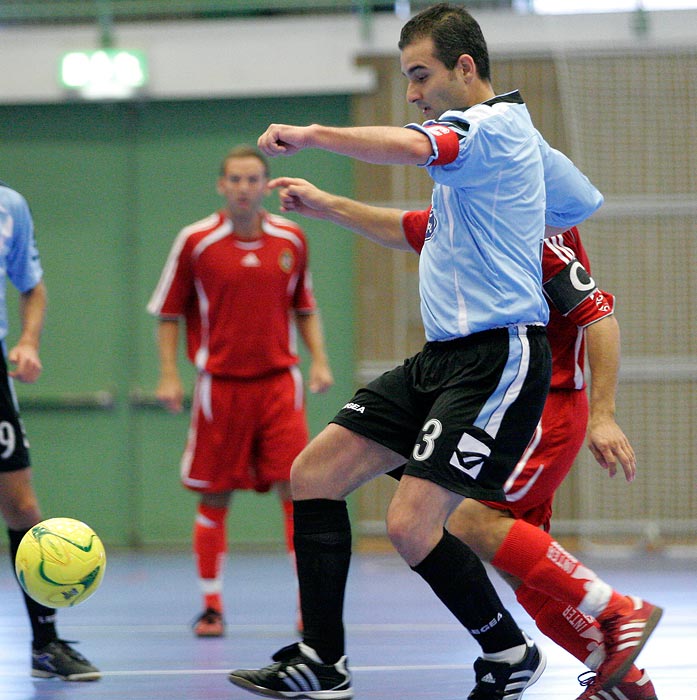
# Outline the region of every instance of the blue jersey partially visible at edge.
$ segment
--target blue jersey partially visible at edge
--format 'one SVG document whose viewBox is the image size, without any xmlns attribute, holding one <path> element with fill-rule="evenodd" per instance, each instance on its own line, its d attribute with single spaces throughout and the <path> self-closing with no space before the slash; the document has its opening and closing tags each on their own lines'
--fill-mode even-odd
<svg viewBox="0 0 697 700">
<path fill-rule="evenodd" d="M 603 203 L 603 196 L 580 170 L 562 153 L 551 147 L 538 132 L 538 140 L 542 154 L 545 179 L 546 203 L 546 224 L 566 230 L 581 223 L 598 209 Z"/>
<path fill-rule="evenodd" d="M 9 278 L 13 285 L 22 293 L 33 289 L 42 279 L 43 273 L 34 236 L 32 217 L 26 201 L 20 194 L 8 187 L 0 184 L 0 341 L 4 341 L 8 330 L 6 295 L 6 279 Z"/>
</svg>

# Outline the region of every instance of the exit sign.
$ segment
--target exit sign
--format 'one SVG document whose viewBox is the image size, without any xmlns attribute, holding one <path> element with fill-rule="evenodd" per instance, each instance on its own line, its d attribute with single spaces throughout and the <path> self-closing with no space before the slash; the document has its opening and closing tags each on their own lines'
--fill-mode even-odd
<svg viewBox="0 0 697 700">
<path fill-rule="evenodd" d="M 62 58 L 60 70 L 60 79 L 63 86 L 87 99 L 122 99 L 132 96 L 146 85 L 148 77 L 145 57 L 143 52 L 119 49 L 101 49 L 94 51 L 76 51 L 65 54 Z"/>
</svg>

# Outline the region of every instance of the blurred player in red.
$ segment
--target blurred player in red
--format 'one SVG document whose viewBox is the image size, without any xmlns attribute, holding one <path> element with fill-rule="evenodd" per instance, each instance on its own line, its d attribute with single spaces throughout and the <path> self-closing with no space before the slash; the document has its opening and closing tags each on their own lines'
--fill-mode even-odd
<svg viewBox="0 0 697 700">
<path fill-rule="evenodd" d="M 333 383 L 317 306 L 312 289 L 305 236 L 297 224 L 263 210 L 262 203 L 268 191 L 268 163 L 255 148 L 241 146 L 230 151 L 222 163 L 216 189 L 226 202 L 223 209 L 183 229 L 177 236 L 147 310 L 159 318 L 158 336 L 160 375 L 156 396 L 170 412 L 181 412 L 184 392 L 177 365 L 180 319 L 185 321 L 188 357 L 197 370 L 189 434 L 181 465 L 182 485 L 201 494 L 193 531 L 193 546 L 205 609 L 193 626 L 196 636 L 221 636 L 224 632 L 222 588 L 224 556 L 227 550 L 225 521 L 234 490 L 266 491 L 276 488 L 284 511 L 287 549 L 293 556 L 293 519 L 289 480 L 291 463 L 309 439 L 304 405 L 303 382 L 298 363 L 295 333 L 299 333 L 310 354 L 309 390 L 324 393 Z"/>
</svg>

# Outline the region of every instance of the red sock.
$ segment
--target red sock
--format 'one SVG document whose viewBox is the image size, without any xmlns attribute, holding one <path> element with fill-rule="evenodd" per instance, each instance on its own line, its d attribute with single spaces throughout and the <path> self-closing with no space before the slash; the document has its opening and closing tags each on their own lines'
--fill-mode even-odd
<svg viewBox="0 0 697 700">
<path fill-rule="evenodd" d="M 516 590 L 516 597 L 521 605 L 533 619 L 540 631 L 587 666 L 590 670 L 595 671 L 604 659 L 603 635 L 596 619 L 582 613 L 572 606 L 558 601 L 543 593 L 521 585 Z M 624 682 L 636 682 L 642 675 L 641 671 L 633 665 L 623 679 Z"/>
<path fill-rule="evenodd" d="M 282 501 L 282 505 L 284 513 L 284 519 L 286 546 L 293 570 L 297 578 L 297 569 L 294 542 L 294 530 L 293 503 L 292 499 L 286 501 Z M 296 589 L 297 606 L 296 627 L 297 631 L 302 634 L 304 627 L 302 619 L 299 588 L 298 586 Z"/>
<path fill-rule="evenodd" d="M 294 546 L 294 529 L 293 508 L 293 504 L 292 500 L 284 500 L 282 503 L 284 517 L 285 537 L 287 552 L 294 558 L 295 547 Z"/>
<path fill-rule="evenodd" d="M 530 588 L 523 584 L 516 591 L 516 597 L 521 605 L 532 617 L 540 631 L 574 656 L 592 670 L 596 670 L 604 658 L 603 644 L 603 635 L 596 620 L 583 614 L 572 606 L 558 601 L 544 593 Z"/>
<path fill-rule="evenodd" d="M 212 608 L 222 612 L 222 565 L 227 548 L 227 541 L 225 523 L 228 507 L 218 508 L 199 503 L 194 525 L 193 540 L 193 548 L 204 601 L 204 608 Z"/>
<path fill-rule="evenodd" d="M 528 587 L 545 593 L 559 601 L 570 604 L 584 614 L 601 620 L 606 616 L 617 613 L 621 609 L 630 607 L 627 598 L 615 591 L 592 571 L 567 552 L 546 532 L 522 520 L 516 520 L 491 562 L 495 566 L 517 577 Z"/>
</svg>

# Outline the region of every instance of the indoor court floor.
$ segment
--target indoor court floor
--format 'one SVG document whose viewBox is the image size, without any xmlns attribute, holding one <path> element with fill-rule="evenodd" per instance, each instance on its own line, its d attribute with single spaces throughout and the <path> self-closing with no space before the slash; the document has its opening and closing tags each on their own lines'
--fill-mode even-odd
<svg viewBox="0 0 697 700">
<path fill-rule="evenodd" d="M 254 697 L 227 682 L 229 669 L 264 666 L 273 652 L 295 639 L 295 584 L 288 559 L 282 553 L 232 554 L 226 568 L 227 636 L 219 639 L 194 639 L 189 625 L 199 606 L 191 556 L 187 553 L 111 552 L 102 588 L 79 607 L 59 611 L 58 628 L 63 639 L 80 641 L 77 648 L 104 672 L 100 682 L 68 683 L 53 679 L 34 679 L 30 676 L 28 623 L 4 552 L 0 572 L 0 700 L 239 700 Z M 355 554 L 346 599 L 347 647 L 357 700 L 465 700 L 473 684 L 472 664 L 478 649 L 425 585 L 394 553 Z M 584 557 L 584 561 L 622 592 L 638 594 L 665 608 L 664 618 L 639 658 L 639 666 L 649 669 L 660 700 L 695 700 L 697 693 L 697 558 L 678 558 L 659 553 L 628 558 Z M 578 662 L 540 635 L 504 584 L 495 579 L 503 598 L 522 627 L 542 645 L 548 657 L 547 671 L 525 694 L 525 700 L 574 700 L 582 691 L 576 676 L 584 670 Z"/>
</svg>

